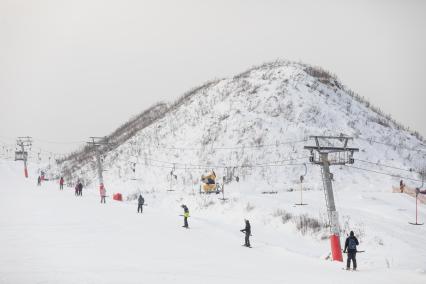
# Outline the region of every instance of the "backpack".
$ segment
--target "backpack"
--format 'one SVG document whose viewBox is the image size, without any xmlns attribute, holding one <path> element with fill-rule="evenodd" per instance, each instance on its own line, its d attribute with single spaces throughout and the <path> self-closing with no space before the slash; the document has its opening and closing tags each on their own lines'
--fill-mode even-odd
<svg viewBox="0 0 426 284">
<path fill-rule="evenodd" d="M 356 242 L 354 238 L 349 238 L 348 247 L 349 250 L 356 250 Z"/>
</svg>

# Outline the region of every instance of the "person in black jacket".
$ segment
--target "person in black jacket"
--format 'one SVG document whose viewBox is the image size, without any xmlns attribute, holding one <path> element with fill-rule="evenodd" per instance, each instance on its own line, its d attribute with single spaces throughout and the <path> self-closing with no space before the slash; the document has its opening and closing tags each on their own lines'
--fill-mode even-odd
<svg viewBox="0 0 426 284">
<path fill-rule="evenodd" d="M 142 213 L 143 211 L 144 199 L 140 193 L 138 200 L 138 214 L 139 212 Z"/>
<path fill-rule="evenodd" d="M 249 222 L 249 220 L 245 219 L 245 228 L 241 230 L 240 231 L 244 233 L 245 233 L 245 242 L 244 246 L 249 247 L 251 247 L 249 238 L 251 235 L 251 226 Z"/>
<path fill-rule="evenodd" d="M 349 270 L 350 268 L 350 263 L 352 259 L 353 265 L 353 270 L 356 270 L 357 266 L 356 258 L 357 248 L 356 248 L 359 244 L 358 240 L 357 239 L 354 235 L 354 232 L 352 231 L 351 230 L 350 235 L 346 240 L 345 245 L 344 252 L 345 254 L 347 250 L 348 257 L 347 255 L 347 265 L 346 269 Z"/>
<path fill-rule="evenodd" d="M 78 186 L 79 192 L 79 194 L 77 195 L 82 196 L 83 185 L 82 182 L 79 182 Z"/>
</svg>

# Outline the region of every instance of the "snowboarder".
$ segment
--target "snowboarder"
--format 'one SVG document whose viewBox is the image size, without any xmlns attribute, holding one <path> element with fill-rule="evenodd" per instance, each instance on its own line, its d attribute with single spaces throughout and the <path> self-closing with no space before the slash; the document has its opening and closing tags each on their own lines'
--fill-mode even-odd
<svg viewBox="0 0 426 284">
<path fill-rule="evenodd" d="M 403 193 L 405 186 L 404 182 L 402 181 L 404 180 L 400 180 L 400 192 Z"/>
<path fill-rule="evenodd" d="M 354 231 L 350 231 L 350 236 L 346 239 L 345 243 L 345 247 L 343 252 L 346 253 L 347 250 L 347 264 L 346 269 L 349 270 L 350 268 L 350 263 L 352 259 L 353 265 L 353 270 L 356 270 L 357 268 L 356 255 L 357 251 L 357 247 L 359 244 L 358 240 L 357 239 L 354 235 Z"/>
<path fill-rule="evenodd" d="M 42 177 L 38 176 L 37 183 L 38 186 L 42 185 L 41 184 L 41 178 Z"/>
<path fill-rule="evenodd" d="M 251 226 L 249 222 L 249 220 L 245 219 L 245 228 L 241 230 L 240 231 L 244 233 L 245 233 L 245 242 L 244 246 L 249 247 L 251 247 L 249 238 L 251 235 Z"/>
<path fill-rule="evenodd" d="M 183 207 L 184 212 L 183 217 L 184 215 L 184 226 L 182 226 L 188 229 L 189 228 L 188 224 L 189 210 L 187 206 L 185 205 L 181 205 L 182 209 Z"/>
<path fill-rule="evenodd" d="M 60 186 L 60 190 L 63 190 L 64 180 L 64 179 L 65 178 L 61 177 L 59 182 Z"/>
<path fill-rule="evenodd" d="M 104 186 L 103 187 L 103 183 L 100 187 L 100 193 L 101 199 L 101 203 L 106 203 L 106 190 Z"/>
<path fill-rule="evenodd" d="M 140 193 L 138 200 L 138 213 L 141 212 L 139 213 L 143 213 L 144 198 L 143 198 L 141 194 Z"/>
</svg>

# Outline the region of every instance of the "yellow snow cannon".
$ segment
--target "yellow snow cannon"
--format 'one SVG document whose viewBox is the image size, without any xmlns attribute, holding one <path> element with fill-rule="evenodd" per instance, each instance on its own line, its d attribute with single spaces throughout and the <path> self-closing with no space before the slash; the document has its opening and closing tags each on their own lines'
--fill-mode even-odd
<svg viewBox="0 0 426 284">
<path fill-rule="evenodd" d="M 216 181 L 216 175 L 214 171 L 213 170 L 209 172 L 208 173 L 201 176 L 201 187 L 205 194 L 206 193 L 213 193 L 213 192 L 217 193 L 218 189 Z"/>
</svg>

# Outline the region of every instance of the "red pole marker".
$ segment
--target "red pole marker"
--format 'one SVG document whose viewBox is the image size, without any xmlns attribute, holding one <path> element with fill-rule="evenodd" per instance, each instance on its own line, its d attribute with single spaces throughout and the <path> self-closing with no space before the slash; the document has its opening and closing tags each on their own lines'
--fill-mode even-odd
<svg viewBox="0 0 426 284">
<path fill-rule="evenodd" d="M 342 250 L 341 249 L 339 236 L 334 234 L 330 236 L 331 247 L 332 259 L 334 261 L 338 261 L 342 262 L 343 260 Z"/>
<path fill-rule="evenodd" d="M 24 169 L 24 174 L 27 179 L 28 177 L 28 171 L 26 167 Z"/>
</svg>

